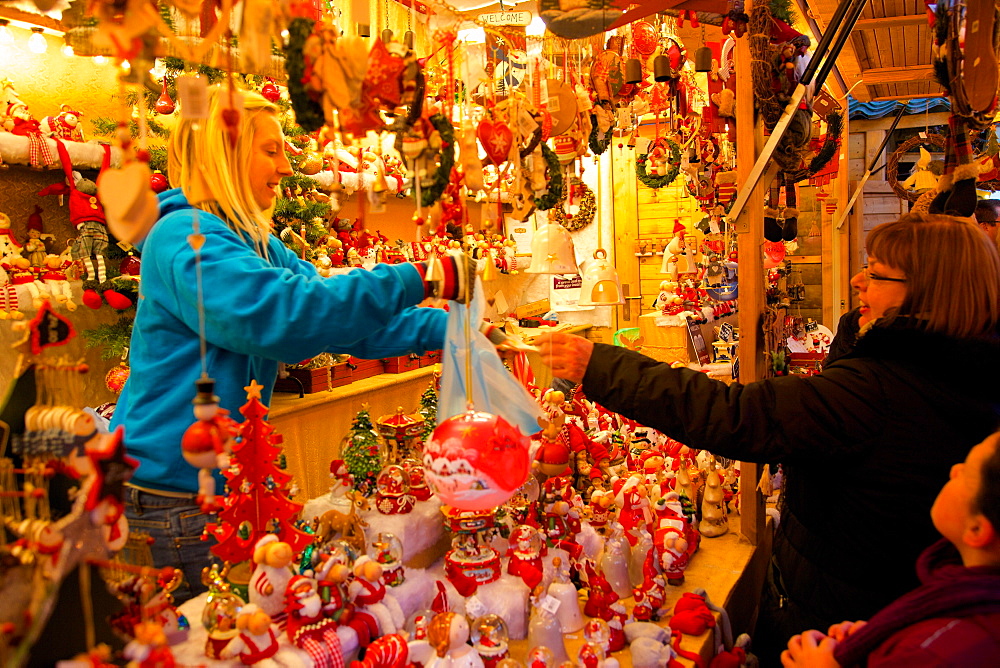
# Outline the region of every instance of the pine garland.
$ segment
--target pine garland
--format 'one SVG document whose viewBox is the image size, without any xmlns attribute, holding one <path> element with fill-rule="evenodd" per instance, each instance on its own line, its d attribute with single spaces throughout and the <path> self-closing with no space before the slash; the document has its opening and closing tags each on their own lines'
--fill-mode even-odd
<svg viewBox="0 0 1000 668">
<path fill-rule="evenodd" d="M 439 113 L 429 118 L 430 122 L 440 135 L 441 143 L 440 161 L 431 185 L 422 187 L 421 192 L 421 206 L 429 207 L 439 200 L 448 184 L 455 161 L 455 140 L 454 129 L 450 121 L 443 115 Z"/>
<path fill-rule="evenodd" d="M 556 205 L 562 197 L 564 189 L 562 170 L 558 158 L 553 150 L 549 148 L 547 144 L 541 144 L 542 155 L 547 165 L 548 183 L 548 190 L 541 196 L 534 198 L 534 204 L 539 211 L 547 211 Z"/>
<path fill-rule="evenodd" d="M 129 347 L 133 323 L 133 315 L 121 315 L 115 322 L 102 324 L 82 332 L 83 337 L 87 348 L 102 348 L 101 359 L 120 359 L 124 357 L 126 349 Z"/>
<path fill-rule="evenodd" d="M 636 159 L 635 166 L 636 173 L 638 180 L 648 187 L 653 189 L 657 189 L 668 185 L 674 181 L 679 173 L 681 158 L 679 145 L 675 142 L 668 139 L 667 142 L 669 149 L 669 156 L 668 160 L 669 168 L 666 174 L 662 176 L 653 176 L 648 174 L 646 168 L 648 154 L 639 154 Z"/>
<path fill-rule="evenodd" d="M 305 71 L 304 50 L 306 41 L 312 34 L 315 22 L 305 18 L 295 18 L 290 23 L 288 29 L 289 36 L 285 66 L 288 76 L 288 91 L 297 122 L 306 132 L 312 132 L 322 128 L 325 122 L 322 106 L 311 97 L 303 83 Z"/>
<path fill-rule="evenodd" d="M 589 138 L 589 146 L 594 155 L 598 156 L 604 153 L 610 145 L 613 138 L 613 133 L 616 125 L 613 121 L 602 139 L 599 134 L 597 118 L 595 114 L 591 114 L 591 122 L 592 126 Z"/>
</svg>

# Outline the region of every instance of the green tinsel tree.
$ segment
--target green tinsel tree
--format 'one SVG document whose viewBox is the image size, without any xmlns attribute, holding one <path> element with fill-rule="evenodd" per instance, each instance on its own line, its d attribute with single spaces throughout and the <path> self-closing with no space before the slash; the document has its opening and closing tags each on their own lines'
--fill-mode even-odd
<svg viewBox="0 0 1000 668">
<path fill-rule="evenodd" d="M 797 19 L 797 17 L 793 9 L 794 5 L 792 0 L 770 0 L 768 4 L 772 16 L 786 23 L 792 27 Z"/>
<path fill-rule="evenodd" d="M 421 438 L 421 442 L 426 442 L 430 437 L 436 427 L 436 422 L 438 398 L 436 383 L 432 382 L 430 386 L 423 393 L 420 398 L 420 406 L 416 412 L 424 418 L 423 431 Z"/>
<path fill-rule="evenodd" d="M 342 442 L 341 453 L 349 471 L 353 476 L 355 489 L 368 497 L 374 493 L 376 479 L 383 466 L 379 438 L 373 426 L 367 404 L 357 414 L 352 424 L 351 430 Z"/>
</svg>

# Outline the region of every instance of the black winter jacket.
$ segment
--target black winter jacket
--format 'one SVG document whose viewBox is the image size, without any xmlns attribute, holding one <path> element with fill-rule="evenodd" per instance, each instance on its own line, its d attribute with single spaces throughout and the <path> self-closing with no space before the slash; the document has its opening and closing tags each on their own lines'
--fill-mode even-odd
<svg viewBox="0 0 1000 668">
<path fill-rule="evenodd" d="M 760 463 L 781 462 L 786 473 L 783 514 L 776 541 L 786 541 L 794 550 L 775 551 L 776 560 L 791 553 L 809 564 L 779 563 L 789 598 L 818 612 L 826 604 L 832 622 L 864 618 L 918 584 L 913 565 L 922 550 L 939 538 L 928 513 L 953 464 L 963 461 L 969 449 L 997 429 L 1000 412 L 1000 340 L 959 340 L 897 326 L 873 328 L 859 340 L 853 351 L 828 365 L 821 374 L 811 377 L 791 376 L 732 386 L 685 368 L 674 369 L 625 348 L 596 344 L 582 385 L 587 398 L 691 446 L 731 458 Z M 827 590 L 795 578 L 795 571 L 828 574 L 835 592 L 838 581 L 869 592 L 871 596 L 845 612 L 826 602 L 809 600 L 811 592 Z"/>
</svg>

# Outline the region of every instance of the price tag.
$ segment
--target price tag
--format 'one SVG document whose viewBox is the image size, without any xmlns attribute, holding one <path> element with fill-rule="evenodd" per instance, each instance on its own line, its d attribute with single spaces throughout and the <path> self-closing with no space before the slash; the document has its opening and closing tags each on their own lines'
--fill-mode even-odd
<svg viewBox="0 0 1000 668">
<path fill-rule="evenodd" d="M 648 154 L 649 147 L 651 143 L 650 139 L 643 137 L 636 138 L 635 151 L 637 155 Z"/>
<path fill-rule="evenodd" d="M 506 314 L 509 309 L 509 305 L 505 296 L 501 289 L 494 294 L 494 303 L 498 314 Z"/>
<path fill-rule="evenodd" d="M 488 613 L 488 609 L 486 606 L 477 596 L 474 595 L 466 600 L 466 611 L 471 617 L 476 618 L 480 617 Z"/>
<path fill-rule="evenodd" d="M 550 595 L 546 595 L 539 604 L 539 607 L 551 614 L 555 615 L 562 602 Z"/>
<path fill-rule="evenodd" d="M 520 131 L 523 136 L 528 136 L 532 134 L 538 126 L 538 124 L 527 110 L 522 109 L 518 119 L 519 127 Z"/>
<path fill-rule="evenodd" d="M 179 100 L 181 105 L 180 110 L 182 118 L 190 120 L 204 119 L 208 117 L 208 78 L 195 75 L 184 75 L 176 78 L 175 82 Z"/>
<path fill-rule="evenodd" d="M 558 96 L 552 96 L 547 98 L 547 102 L 546 109 L 551 113 L 558 113 L 560 110 L 560 102 Z"/>
</svg>

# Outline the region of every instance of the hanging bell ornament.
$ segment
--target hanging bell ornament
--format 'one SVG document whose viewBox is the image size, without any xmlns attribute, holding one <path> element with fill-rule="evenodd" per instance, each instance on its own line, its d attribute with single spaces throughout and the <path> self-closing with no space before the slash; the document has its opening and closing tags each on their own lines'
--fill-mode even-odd
<svg viewBox="0 0 1000 668">
<path fill-rule="evenodd" d="M 357 25 L 358 37 L 371 37 L 371 28 L 369 24 L 358 23 Z"/>
<path fill-rule="evenodd" d="M 642 67 L 641 62 L 637 59 L 633 58 L 627 60 L 625 64 L 625 84 L 637 84 L 641 82 L 643 78 L 642 71 Z"/>
<path fill-rule="evenodd" d="M 653 61 L 653 77 L 655 82 L 667 82 L 671 77 L 671 69 L 669 57 L 661 54 L 656 56 Z"/>
<path fill-rule="evenodd" d="M 415 40 L 415 35 L 413 31 L 407 30 L 404 34 L 403 40 L 404 44 L 407 48 L 412 50 L 414 48 Z"/>
<path fill-rule="evenodd" d="M 381 33 L 381 39 L 383 43 L 387 44 L 392 42 L 393 36 L 393 32 L 390 28 L 385 28 Z"/>
<path fill-rule="evenodd" d="M 695 63 L 694 68 L 696 72 L 710 72 L 712 68 L 712 59 L 713 55 L 711 49 L 705 45 L 696 50 L 695 57 Z"/>
</svg>

